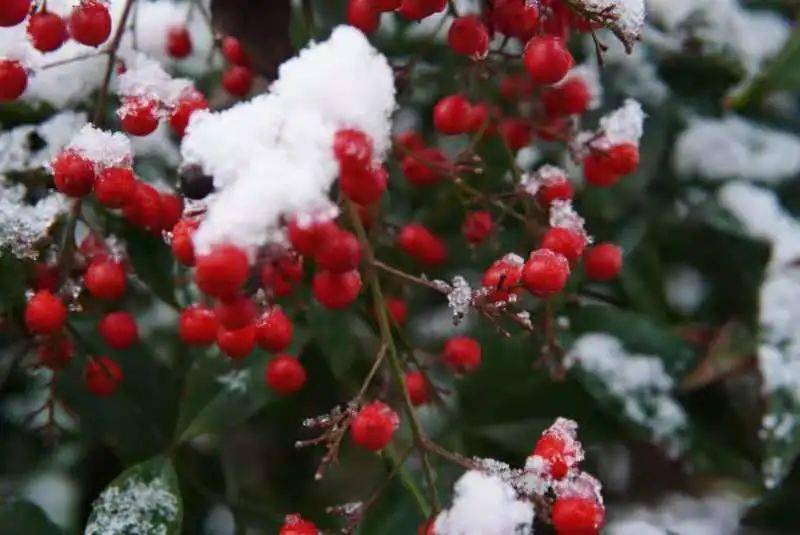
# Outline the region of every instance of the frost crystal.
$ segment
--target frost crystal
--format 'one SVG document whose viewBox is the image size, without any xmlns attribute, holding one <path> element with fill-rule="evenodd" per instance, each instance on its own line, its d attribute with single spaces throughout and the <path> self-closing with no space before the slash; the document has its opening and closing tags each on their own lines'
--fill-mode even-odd
<svg viewBox="0 0 800 535">
<path fill-rule="evenodd" d="M 540 167 L 533 173 L 527 173 L 521 178 L 520 187 L 527 195 L 535 196 L 540 188 L 551 184 L 558 181 L 566 179 L 567 176 L 566 171 L 559 167 L 547 164 Z"/>
<path fill-rule="evenodd" d="M 381 158 L 390 145 L 390 116 L 395 106 L 393 73 L 386 59 L 375 50 L 360 31 L 346 25 L 335 29 L 328 41 L 309 47 L 280 67 L 278 80 L 273 83 L 269 94 L 259 96 L 219 113 L 198 113 L 193 116 L 181 146 L 184 163 L 200 164 L 205 172 L 213 177 L 218 193 L 210 201 L 207 215 L 194 237 L 198 252 L 202 253 L 219 243 L 233 243 L 253 254 L 257 247 L 284 239 L 281 225 L 283 218 L 299 213 L 310 213 L 327 210 L 332 206 L 327 194 L 339 172 L 331 147 L 335 131 L 347 127 L 358 128 L 371 136 L 377 157 Z"/>
<path fill-rule="evenodd" d="M 549 215 L 549 225 L 552 227 L 558 227 L 565 228 L 586 237 L 588 242 L 591 242 L 591 239 L 586 232 L 584 226 L 584 220 L 574 209 L 571 200 L 563 200 L 557 199 L 551 203 Z"/>
<path fill-rule="evenodd" d="M 224 387 L 228 391 L 235 393 L 243 394 L 247 392 L 250 379 L 250 371 L 247 369 L 234 369 L 216 378 L 216 382 Z"/>
<path fill-rule="evenodd" d="M 39 168 L 44 166 L 48 163 L 58 154 L 86 123 L 86 114 L 66 111 L 55 115 L 38 125 L 22 125 L 0 135 L 0 173 L 11 172 L 20 172 Z M 43 147 L 36 149 L 34 143 L 37 138 L 43 142 Z"/>
<path fill-rule="evenodd" d="M 87 123 L 78 133 L 67 146 L 66 149 L 74 151 L 93 162 L 98 169 L 109 167 L 129 167 L 132 162 L 132 151 L 130 141 L 125 135 L 118 132 L 113 133 L 95 128 Z"/>
<path fill-rule="evenodd" d="M 800 137 L 768 128 L 736 116 L 730 116 L 723 119 L 699 118 L 693 119 L 686 130 L 677 138 L 673 155 L 673 167 L 678 174 L 688 178 L 698 177 L 712 181 L 717 181 L 737 179 L 769 183 L 776 183 L 795 176 L 800 172 Z"/>
<path fill-rule="evenodd" d="M 129 479 L 120 486 L 112 486 L 105 490 L 94 504 L 92 518 L 85 530 L 85 535 L 167 535 L 167 525 L 178 517 L 179 500 L 169 489 L 165 481 L 158 477 L 147 482 L 137 479 Z"/>
<path fill-rule="evenodd" d="M 497 476 L 488 475 L 478 471 L 468 471 L 455 483 L 453 503 L 451 508 L 443 511 L 437 516 L 434 527 L 435 535 L 531 535 L 534 512 L 532 504 L 528 501 L 518 499 L 514 488 Z"/>
<path fill-rule="evenodd" d="M 588 109 L 595 109 L 599 108 L 602 102 L 603 89 L 600 81 L 600 77 L 596 62 L 589 62 L 577 66 L 571 69 L 562 81 L 558 85 L 562 85 L 570 80 L 581 80 L 588 90 L 590 97 Z"/>
<path fill-rule="evenodd" d="M 590 19 L 600 21 L 616 35 L 625 47 L 626 51 L 630 52 L 635 42 L 640 39 L 645 19 L 645 5 L 644 0 L 567 0 L 571 5 L 581 12 L 586 13 Z"/>
<path fill-rule="evenodd" d="M 621 143 L 629 142 L 638 145 L 643 133 L 643 125 L 645 116 L 640 103 L 633 99 L 625 99 L 623 106 L 601 118 L 599 129 L 609 146 Z"/>
<path fill-rule="evenodd" d="M 174 78 L 167 73 L 159 63 L 139 53 L 133 60 L 128 62 L 126 72 L 119 76 L 118 94 L 127 97 L 139 97 L 160 102 L 169 106 L 174 105 L 187 91 L 192 91 L 194 86 L 191 80 L 183 78 Z"/>
<path fill-rule="evenodd" d="M 67 199 L 59 193 L 53 193 L 31 204 L 25 202 L 26 188 L 21 185 L 11 185 L 7 183 L 4 177 L 0 176 L 0 249 L 8 248 L 15 257 L 33 259 L 37 257 L 36 244 L 46 236 L 50 228 L 62 214 L 66 212 L 69 205 Z"/>
<path fill-rule="evenodd" d="M 463 276 L 455 276 L 452 280 L 452 286 L 447 295 L 448 304 L 452 312 L 454 321 L 456 324 L 467 314 L 472 303 L 472 290 L 469 284 Z"/>
</svg>

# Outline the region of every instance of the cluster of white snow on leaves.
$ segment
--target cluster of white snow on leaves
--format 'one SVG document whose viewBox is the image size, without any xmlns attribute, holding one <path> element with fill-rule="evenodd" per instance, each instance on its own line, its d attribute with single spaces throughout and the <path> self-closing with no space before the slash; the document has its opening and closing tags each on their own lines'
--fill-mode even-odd
<svg viewBox="0 0 800 535">
<path fill-rule="evenodd" d="M 180 504 L 179 500 L 162 478 L 158 477 L 146 481 L 136 477 L 132 477 L 119 484 L 115 484 L 107 488 L 93 504 L 92 516 L 86 527 L 85 535 L 167 535 L 168 525 L 178 517 Z"/>
</svg>

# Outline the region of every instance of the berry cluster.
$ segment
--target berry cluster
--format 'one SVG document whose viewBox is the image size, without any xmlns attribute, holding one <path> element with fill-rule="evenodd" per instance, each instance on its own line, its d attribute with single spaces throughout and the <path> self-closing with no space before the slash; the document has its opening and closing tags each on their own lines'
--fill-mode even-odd
<svg viewBox="0 0 800 535">
<path fill-rule="evenodd" d="M 253 82 L 253 75 L 250 58 L 244 47 L 238 39 L 232 36 L 226 36 L 222 39 L 221 48 L 224 57 L 230 64 L 223 73 L 221 82 L 223 87 L 227 92 L 236 97 L 244 97 L 250 92 Z"/>
</svg>

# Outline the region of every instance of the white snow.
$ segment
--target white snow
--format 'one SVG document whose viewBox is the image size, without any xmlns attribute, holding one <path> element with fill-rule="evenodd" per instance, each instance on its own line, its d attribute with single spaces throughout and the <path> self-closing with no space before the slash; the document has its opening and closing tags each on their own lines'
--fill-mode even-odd
<svg viewBox="0 0 800 535">
<path fill-rule="evenodd" d="M 638 146 L 640 140 L 643 134 L 643 126 L 646 115 L 643 111 L 640 103 L 633 99 L 627 98 L 621 107 L 600 119 L 600 124 L 599 131 L 604 134 L 604 138 L 610 146 L 622 143 L 632 143 Z"/>
<path fill-rule="evenodd" d="M 645 20 L 645 0 L 569 0 L 570 4 L 577 7 L 581 11 L 594 15 L 591 19 L 603 22 L 623 43 L 627 51 L 631 50 L 635 42 L 641 38 Z"/>
<path fill-rule="evenodd" d="M 542 166 L 532 173 L 525 173 L 520 182 L 520 188 L 527 194 L 531 196 L 535 196 L 541 188 L 556 182 L 567 179 L 567 173 L 563 168 L 547 164 Z"/>
<path fill-rule="evenodd" d="M 139 97 L 158 102 L 168 106 L 176 104 L 180 97 L 193 89 L 194 85 L 191 80 L 183 78 L 174 78 L 164 70 L 160 63 L 142 54 L 136 54 L 132 59 L 126 62 L 126 71 L 118 77 L 118 93 L 125 97 Z"/>
<path fill-rule="evenodd" d="M 0 251 L 8 248 L 13 255 L 19 258 L 27 258 L 34 259 L 38 256 L 35 247 L 39 241 L 45 237 L 52 226 L 61 215 L 66 212 L 69 204 L 66 198 L 58 193 L 52 193 L 32 204 L 25 201 L 26 189 L 23 185 L 13 185 L 7 182 L 4 176 L 0 175 Z"/>
<path fill-rule="evenodd" d="M 599 108 L 602 102 L 603 90 L 600 80 L 600 74 L 598 70 L 596 62 L 587 62 L 572 68 L 558 85 L 563 85 L 566 81 L 578 79 L 583 82 L 588 90 L 590 98 L 588 109 L 593 110 Z"/>
<path fill-rule="evenodd" d="M 708 282 L 700 271 L 688 265 L 679 265 L 669 270 L 665 279 L 665 293 L 668 304 L 675 310 L 683 314 L 692 314 L 698 309 L 710 290 Z"/>
<path fill-rule="evenodd" d="M 101 130 L 87 123 L 78 133 L 67 146 L 66 150 L 74 151 L 93 162 L 98 169 L 109 167 L 129 167 L 132 163 L 132 151 L 129 139 L 122 133 Z"/>
<path fill-rule="evenodd" d="M 23 125 L 12 129 L 0 135 L 0 173 L 27 171 L 43 167 L 51 161 L 70 141 L 86 123 L 86 115 L 80 112 L 64 111 L 53 116 L 38 125 Z M 39 137 L 44 144 L 41 148 L 36 149 L 30 145 L 34 135 Z"/>
<path fill-rule="evenodd" d="M 126 480 L 121 486 L 114 485 L 106 489 L 94 503 L 91 521 L 86 525 L 85 535 L 167 535 L 167 524 L 176 520 L 179 510 L 179 500 L 170 490 L 163 479 L 157 477 L 149 481 L 133 478 Z"/>
<path fill-rule="evenodd" d="M 213 176 L 218 192 L 209 202 L 209 211 L 194 237 L 196 248 L 201 254 L 217 244 L 230 243 L 240 246 L 251 254 L 262 244 L 283 241 L 282 217 L 330 210 L 329 190 L 338 174 L 338 166 L 332 152 L 332 139 L 337 130 L 347 127 L 359 128 L 372 138 L 376 158 L 381 158 L 390 146 L 390 116 L 395 106 L 392 70 L 385 58 L 374 49 L 360 31 L 348 26 L 336 28 L 328 41 L 311 46 L 281 66 L 278 80 L 271 86 L 271 92 L 219 113 L 198 113 L 193 116 L 181 147 L 184 162 L 202 165 L 205 173 Z"/>
<path fill-rule="evenodd" d="M 575 211 L 571 200 L 566 200 L 556 199 L 550 204 L 549 219 L 549 225 L 552 227 L 558 227 L 565 228 L 579 234 L 583 235 L 589 244 L 593 240 L 587 233 L 585 229 L 585 220 Z"/>
</svg>

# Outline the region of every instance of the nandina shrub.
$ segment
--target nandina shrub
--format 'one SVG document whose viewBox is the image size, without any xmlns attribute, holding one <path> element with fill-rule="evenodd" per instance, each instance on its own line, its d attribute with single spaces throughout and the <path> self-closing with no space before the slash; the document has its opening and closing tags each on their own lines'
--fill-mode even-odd
<svg viewBox="0 0 800 535">
<path fill-rule="evenodd" d="M 331 533 L 467 535 L 637 533 L 732 533 L 745 529 L 797 531 L 800 400 L 800 220 L 796 181 L 800 175 L 796 65 L 800 60 L 787 6 L 742 7 L 736 0 L 674 2 L 631 0 L 322 0 L 251 2 L 144 0 L 6 0 L 0 7 L 0 425 L 0 534 Z"/>
</svg>

